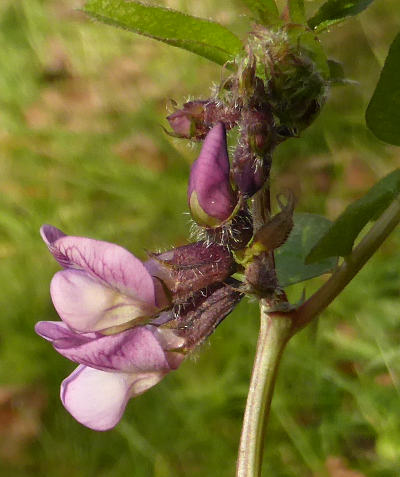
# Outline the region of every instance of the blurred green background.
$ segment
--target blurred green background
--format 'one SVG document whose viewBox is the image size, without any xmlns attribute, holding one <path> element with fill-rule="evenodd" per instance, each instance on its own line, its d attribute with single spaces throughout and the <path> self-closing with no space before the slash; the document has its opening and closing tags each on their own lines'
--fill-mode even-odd
<svg viewBox="0 0 400 477">
<path fill-rule="evenodd" d="M 190 165 L 198 151 L 164 134 L 168 99 L 208 98 L 210 84 L 220 81 L 219 67 L 189 53 L 90 21 L 76 9 L 83 4 L 80 0 L 0 0 L 0 476 L 103 477 L 169 477 L 232 476 L 258 328 L 257 306 L 245 300 L 200 350 L 154 389 L 130 402 L 121 423 L 112 431 L 98 434 L 81 426 L 64 410 L 58 397 L 60 381 L 75 368 L 32 331 L 35 321 L 58 319 L 49 297 L 49 281 L 58 267 L 37 235 L 41 223 L 51 223 L 68 233 L 117 242 L 144 259 L 146 250 L 165 249 L 188 240 L 189 230 L 186 203 L 186 185 Z M 291 342 L 284 357 L 274 399 L 264 463 L 266 477 L 392 477 L 400 475 L 400 234 L 398 230 L 314 326 L 307 328 Z M 278 150 L 272 174 L 275 191 L 290 189 L 297 195 L 298 210 L 324 214 L 334 219 L 348 203 L 359 197 L 379 178 L 400 164 L 400 149 L 384 146 L 367 131 L 363 116 L 389 46 L 400 27 L 400 6 L 398 0 L 378 0 L 360 16 L 321 36 L 330 56 L 343 62 L 348 77 L 358 83 L 334 89 L 318 121 L 301 138 L 289 141 Z M 229 2 L 170 0 L 161 3 L 200 16 L 216 19 L 244 35 L 249 24 L 239 0 Z M 295 301 L 301 296 L 304 284 L 289 291 Z M 308 293 L 320 283 L 316 280 L 306 283 Z M 308 2 L 309 11 L 322 2 Z"/>
</svg>

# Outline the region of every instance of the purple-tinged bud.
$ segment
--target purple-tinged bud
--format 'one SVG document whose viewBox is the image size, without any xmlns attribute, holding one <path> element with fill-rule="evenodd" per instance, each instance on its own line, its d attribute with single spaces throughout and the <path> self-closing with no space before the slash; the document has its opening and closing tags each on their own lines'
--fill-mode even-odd
<svg viewBox="0 0 400 477">
<path fill-rule="evenodd" d="M 269 176 L 271 161 L 271 153 L 275 145 L 275 137 L 273 116 L 268 108 L 265 106 L 263 110 L 249 110 L 243 113 L 241 124 L 241 134 L 238 146 L 237 146 L 233 163 L 233 179 L 239 190 L 242 195 L 247 198 L 252 196 L 263 187 Z"/>
<path fill-rule="evenodd" d="M 217 123 L 221 121 L 225 124 L 228 129 L 234 127 L 239 118 L 239 111 L 234 109 L 225 107 L 222 103 L 218 103 L 212 100 L 197 100 L 185 103 L 182 109 L 179 109 L 167 117 L 167 119 L 173 131 L 172 135 L 182 138 L 198 140 L 204 139 L 211 128 Z"/>
<path fill-rule="evenodd" d="M 239 290 L 240 282 L 230 278 L 226 283 L 219 283 L 198 292 L 191 298 L 190 302 L 179 306 L 175 311 L 175 319 L 168 322 L 167 325 L 169 329 L 174 330 L 175 334 L 185 340 L 184 351 L 189 351 L 195 348 L 205 340 L 234 308 L 239 302 L 244 295 Z"/>
<path fill-rule="evenodd" d="M 232 172 L 233 180 L 242 196 L 246 198 L 252 197 L 257 191 L 261 189 L 268 179 L 271 165 L 271 158 L 269 155 L 263 158 L 261 158 L 250 152 L 246 146 L 239 144 L 236 149 Z"/>
<path fill-rule="evenodd" d="M 203 136 L 207 132 L 207 128 L 203 127 L 202 126 L 206 105 L 210 103 L 207 101 L 191 101 L 184 104 L 183 109 L 177 110 L 166 118 L 176 136 L 184 138 L 190 138 L 199 136 Z"/>
<path fill-rule="evenodd" d="M 226 131 L 223 123 L 218 123 L 207 135 L 198 159 L 193 163 L 190 175 L 188 191 L 188 201 L 191 214 L 194 220 L 200 225 L 206 227 L 217 227 L 230 218 L 237 204 L 237 200 L 232 189 L 230 182 L 230 167 L 226 139 Z"/>
<path fill-rule="evenodd" d="M 225 280 L 236 271 L 236 265 L 230 252 L 227 247 L 215 244 L 211 244 L 207 245 L 203 242 L 197 242 L 162 253 L 158 254 L 153 254 L 151 259 L 145 263 L 147 269 L 153 277 L 159 278 L 164 284 L 172 296 L 172 300 L 175 304 L 184 302 L 196 292 L 213 284 Z"/>
<path fill-rule="evenodd" d="M 274 121 L 272 113 L 268 106 L 264 106 L 263 109 L 253 110 L 249 110 L 243 113 L 241 124 L 242 133 L 241 136 L 241 142 L 249 145 L 250 150 L 254 153 L 261 155 L 271 152 L 274 147 L 275 138 L 274 129 Z"/>
</svg>

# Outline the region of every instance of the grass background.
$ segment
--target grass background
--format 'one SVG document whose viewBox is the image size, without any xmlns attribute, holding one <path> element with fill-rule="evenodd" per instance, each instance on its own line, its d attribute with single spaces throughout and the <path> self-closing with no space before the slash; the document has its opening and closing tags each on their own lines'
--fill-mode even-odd
<svg viewBox="0 0 400 477">
<path fill-rule="evenodd" d="M 112 432 L 94 433 L 75 422 L 58 401 L 59 383 L 75 366 L 57 354 L 32 331 L 35 321 L 58 319 L 49 298 L 49 282 L 57 267 L 37 234 L 41 223 L 52 223 L 68 233 L 117 242 L 144 259 L 146 250 L 164 249 L 188 240 L 188 221 L 185 196 L 189 168 L 198 151 L 166 136 L 159 125 L 165 125 L 167 99 L 207 98 L 210 84 L 220 79 L 219 67 L 186 52 L 90 21 L 75 9 L 83 3 L 79 0 L 2 0 L 0 7 L 0 476 L 103 477 L 169 477 L 232 476 L 258 327 L 256 305 L 244 301 L 220 327 L 206 345 L 155 388 L 131 402 L 120 424 Z M 392 477 L 400 475 L 400 253 L 400 231 L 396 232 L 316 324 L 305 330 L 291 342 L 284 357 L 274 398 L 263 473 L 271 477 Z M 299 199 L 298 210 L 337 216 L 348 203 L 360 196 L 379 178 L 400 164 L 399 149 L 382 145 L 366 129 L 363 116 L 389 46 L 400 26 L 399 0 L 377 0 L 364 14 L 321 37 L 330 55 L 343 62 L 347 75 L 358 84 L 334 89 L 318 121 L 299 139 L 289 141 L 278 150 L 272 174 L 276 191 L 291 188 Z M 248 25 L 240 0 L 230 2 L 169 0 L 163 4 L 200 16 L 212 17 L 244 34 Z M 289 291 L 294 300 L 300 297 L 304 284 Z M 308 293 L 319 284 L 316 279 L 306 284 Z M 310 11 L 321 2 L 307 2 Z"/>
</svg>

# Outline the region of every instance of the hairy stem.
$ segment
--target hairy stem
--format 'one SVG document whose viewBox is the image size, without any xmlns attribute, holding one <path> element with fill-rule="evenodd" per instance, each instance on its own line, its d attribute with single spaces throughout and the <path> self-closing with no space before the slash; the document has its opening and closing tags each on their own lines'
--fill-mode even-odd
<svg viewBox="0 0 400 477">
<path fill-rule="evenodd" d="M 297 331 L 305 326 L 317 316 L 333 301 L 360 270 L 398 224 L 400 221 L 400 196 L 398 196 L 378 219 L 370 230 L 357 246 L 336 270 L 325 284 L 316 292 L 300 307 L 294 313 L 294 315 Z"/>
<path fill-rule="evenodd" d="M 292 318 L 282 315 L 272 317 L 268 315 L 266 305 L 263 300 L 260 301 L 261 315 L 260 330 L 246 407 L 243 424 L 238 456 L 236 477 L 257 477 L 261 475 L 261 465 L 265 430 L 270 408 L 275 381 L 281 357 L 283 351 L 292 331 Z"/>
</svg>

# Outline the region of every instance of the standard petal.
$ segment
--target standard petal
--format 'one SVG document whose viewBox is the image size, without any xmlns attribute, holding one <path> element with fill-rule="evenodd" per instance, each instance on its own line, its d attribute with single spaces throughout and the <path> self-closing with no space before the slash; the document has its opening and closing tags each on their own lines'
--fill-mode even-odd
<svg viewBox="0 0 400 477">
<path fill-rule="evenodd" d="M 105 431 L 114 427 L 119 421 L 123 413 L 129 398 L 142 393 L 159 382 L 163 378 L 163 373 L 148 373 L 132 374 L 104 372 L 81 365 L 68 377 L 64 380 L 61 386 L 61 399 L 65 407 L 78 422 L 94 430 Z"/>
<path fill-rule="evenodd" d="M 104 371 L 118 371 L 126 373 L 137 373 L 160 372 L 165 373 L 179 366 L 184 357 L 182 353 L 170 351 L 183 346 L 185 340 L 179 337 L 171 330 L 159 330 L 153 326 L 141 326 L 113 335 L 103 335 L 99 333 L 82 334 L 76 333 L 66 327 L 63 323 L 51 322 L 41 322 L 36 325 L 36 332 L 50 341 L 58 352 L 65 357 L 75 362 Z"/>
<path fill-rule="evenodd" d="M 194 219 L 203 225 L 215 226 L 220 222 L 228 219 L 232 213 L 236 204 L 230 183 L 230 179 L 229 175 L 230 167 L 227 149 L 225 127 L 222 123 L 218 123 L 207 135 L 198 159 L 194 163 L 191 170 L 188 191 L 188 202 Z"/>
<path fill-rule="evenodd" d="M 62 232 L 50 226 L 43 226 L 42 235 L 50 250 L 56 259 L 64 268 L 82 270 L 91 276 L 123 294 L 139 299 L 151 305 L 155 305 L 155 289 L 153 279 L 140 260 L 134 256 L 124 248 L 114 244 L 82 237 L 68 236 L 58 236 Z M 52 241 L 53 237 L 57 239 Z"/>
<path fill-rule="evenodd" d="M 56 273 L 51 282 L 50 291 L 54 306 L 62 319 L 68 326 L 80 332 L 98 331 L 132 322 L 142 322 L 156 312 L 156 307 L 145 302 L 120 293 L 116 290 L 102 284 L 102 283 L 81 270 L 68 269 Z"/>
</svg>

